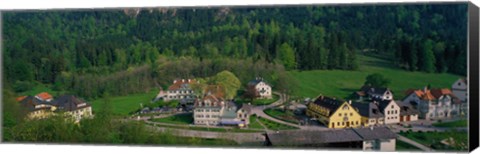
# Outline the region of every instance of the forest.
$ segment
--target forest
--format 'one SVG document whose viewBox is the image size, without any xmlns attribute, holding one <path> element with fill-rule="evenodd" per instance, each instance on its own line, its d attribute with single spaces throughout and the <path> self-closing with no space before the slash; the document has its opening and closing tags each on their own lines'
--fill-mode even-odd
<svg viewBox="0 0 480 154">
<path fill-rule="evenodd" d="M 111 95 L 125 95 L 142 92 L 158 87 L 166 87 L 174 78 L 203 77 L 211 76 L 223 70 L 227 70 L 236 74 L 244 84 L 256 76 L 262 76 L 272 82 L 274 86 L 289 87 L 288 77 L 285 72 L 292 70 L 322 70 L 329 69 L 356 70 L 359 65 L 356 54 L 361 53 L 369 53 L 393 62 L 399 68 L 411 71 L 419 71 L 433 73 L 442 73 L 446 72 L 466 76 L 467 5 L 462 3 L 444 4 L 324 6 L 274 6 L 191 8 L 137 8 L 104 10 L 70 10 L 3 12 L 3 64 L 4 82 L 16 92 L 22 92 L 37 84 L 52 84 L 55 90 L 70 92 L 85 98 L 97 98 L 107 93 Z"/>
</svg>

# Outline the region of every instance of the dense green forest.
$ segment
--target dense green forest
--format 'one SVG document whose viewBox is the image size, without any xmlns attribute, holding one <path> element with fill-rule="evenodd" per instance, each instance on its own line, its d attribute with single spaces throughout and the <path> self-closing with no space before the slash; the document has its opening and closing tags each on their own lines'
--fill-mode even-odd
<svg viewBox="0 0 480 154">
<path fill-rule="evenodd" d="M 113 95 L 125 95 L 133 93 L 144 92 L 156 87 L 169 85 L 174 78 L 201 77 L 208 77 L 226 69 L 235 73 L 243 84 L 258 75 L 268 79 L 276 86 L 289 87 L 288 77 L 285 72 L 291 70 L 306 70 L 333 69 L 354 70 L 358 68 L 357 54 L 361 52 L 373 54 L 393 62 L 400 68 L 412 71 L 421 71 L 434 73 L 447 72 L 466 76 L 467 4 L 452 4 L 405 5 L 301 6 L 190 8 L 149 8 L 139 9 L 44 11 L 3 12 L 3 41 L 4 83 L 10 83 L 15 92 L 25 91 L 35 83 L 52 84 L 56 90 L 71 92 L 86 98 L 95 98 L 107 93 Z"/>
</svg>

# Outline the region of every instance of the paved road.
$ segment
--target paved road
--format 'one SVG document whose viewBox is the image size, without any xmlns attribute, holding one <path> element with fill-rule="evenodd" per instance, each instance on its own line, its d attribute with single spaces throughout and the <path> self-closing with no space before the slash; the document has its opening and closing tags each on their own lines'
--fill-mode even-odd
<svg viewBox="0 0 480 154">
<path fill-rule="evenodd" d="M 434 150 L 417 142 L 416 142 L 405 137 L 400 135 L 398 135 L 397 139 L 412 145 L 422 150 L 426 151 L 433 152 Z"/>
<path fill-rule="evenodd" d="M 272 121 L 290 126 L 297 127 L 303 130 L 330 130 L 326 127 L 322 126 L 307 126 L 294 124 L 283 121 L 275 118 L 268 115 L 263 112 L 266 108 L 267 109 L 279 106 L 283 104 L 283 97 L 280 93 L 276 92 L 273 93 L 276 94 L 280 96 L 278 100 L 275 102 L 268 105 L 257 106 L 252 109 L 252 113 L 257 115 L 257 116 L 265 118 Z"/>
</svg>

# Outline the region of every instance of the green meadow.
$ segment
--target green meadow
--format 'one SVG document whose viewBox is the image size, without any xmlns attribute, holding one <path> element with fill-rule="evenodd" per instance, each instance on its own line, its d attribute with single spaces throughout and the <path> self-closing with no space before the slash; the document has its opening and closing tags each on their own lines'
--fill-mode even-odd
<svg viewBox="0 0 480 154">
<path fill-rule="evenodd" d="M 130 115 L 128 114 L 135 111 L 138 109 L 140 109 L 141 105 L 139 104 L 143 104 L 145 107 L 145 104 L 150 103 L 153 98 L 157 95 L 158 91 L 153 90 L 147 93 L 136 94 L 132 94 L 127 96 L 111 96 L 109 100 L 111 104 L 110 106 L 112 106 L 113 114 L 123 116 Z M 103 99 L 98 99 L 91 102 L 92 104 L 92 108 L 93 112 L 97 112 L 101 105 L 101 101 L 106 101 Z"/>
<path fill-rule="evenodd" d="M 414 72 L 404 70 L 394 67 L 392 63 L 387 60 L 362 55 L 358 55 L 359 69 L 354 71 L 344 70 L 323 70 L 301 71 L 291 71 L 289 72 L 297 82 L 298 84 L 294 89 L 295 95 L 299 96 L 312 98 L 321 95 L 342 98 L 346 98 L 362 86 L 367 76 L 374 73 L 379 73 L 390 80 L 389 88 L 394 92 L 394 99 L 402 99 L 405 95 L 405 91 L 411 88 L 419 89 L 430 84 L 434 88 L 451 88 L 451 85 L 461 76 L 444 73 L 440 74 L 436 73 Z"/>
</svg>

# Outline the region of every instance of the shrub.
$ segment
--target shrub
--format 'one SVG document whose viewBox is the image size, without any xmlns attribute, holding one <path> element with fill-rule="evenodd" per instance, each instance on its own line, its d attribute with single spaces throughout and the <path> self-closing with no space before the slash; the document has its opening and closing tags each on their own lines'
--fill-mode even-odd
<svg viewBox="0 0 480 154">
<path fill-rule="evenodd" d="M 30 90 L 32 90 L 35 85 L 33 83 L 26 81 L 16 81 L 13 86 L 15 92 L 24 92 Z"/>
</svg>

